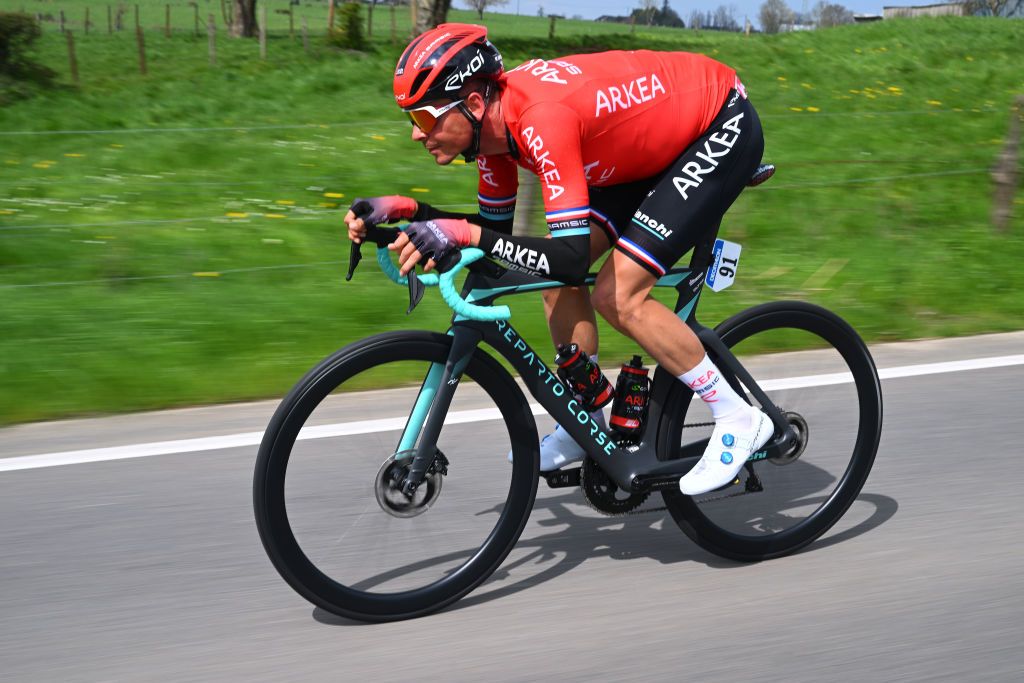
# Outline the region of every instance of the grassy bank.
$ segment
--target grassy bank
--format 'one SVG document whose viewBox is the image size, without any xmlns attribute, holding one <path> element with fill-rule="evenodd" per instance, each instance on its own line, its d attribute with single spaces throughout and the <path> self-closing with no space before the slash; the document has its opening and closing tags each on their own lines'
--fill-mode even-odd
<svg viewBox="0 0 1024 683">
<path fill-rule="evenodd" d="M 341 236 L 339 211 L 355 196 L 399 192 L 445 206 L 472 206 L 476 172 L 463 164 L 440 169 L 408 139 L 409 128 L 391 104 L 390 76 L 398 50 L 381 28 L 369 54 L 334 52 L 313 40 L 311 52 L 286 36 L 287 18 L 277 14 L 265 62 L 252 41 L 219 40 L 217 67 L 209 66 L 205 38 L 190 37 L 192 14 L 180 13 L 180 30 L 167 39 L 156 29 L 147 34 L 148 76 L 137 72 L 133 35 L 107 33 L 103 32 L 76 36 L 82 85 L 69 84 L 65 39 L 49 29 L 38 52 L 40 60 L 62 74 L 60 86 L 0 112 L 0 422 L 281 395 L 319 356 L 372 332 L 409 326 L 443 328 L 448 314 L 432 292 L 411 318 L 405 317 L 404 291 L 385 282 L 368 261 L 351 284 L 342 281 L 348 247 Z M 669 30 L 652 32 L 581 22 L 559 22 L 556 42 L 547 41 L 547 20 L 488 15 L 494 39 L 510 61 L 604 48 L 680 49 L 705 52 L 738 68 L 765 123 L 768 157 L 781 169 L 769 185 L 742 195 L 727 220 L 723 235 L 745 245 L 736 287 L 705 299 L 701 309 L 709 323 L 756 302 L 797 297 L 832 307 L 872 340 L 1018 329 L 1024 324 L 1022 207 L 1007 234 L 996 234 L 988 224 L 991 190 L 989 170 L 1006 134 L 1010 101 L 1023 90 L 1023 22 L 977 19 L 898 21 L 779 36 L 744 36 Z M 525 296 L 516 310 L 515 325 L 538 346 L 546 337 L 537 296 Z M 634 347 L 606 330 L 602 355 L 611 366 Z M 153 4 L 148 24 L 160 25 L 164 6 Z"/>
</svg>

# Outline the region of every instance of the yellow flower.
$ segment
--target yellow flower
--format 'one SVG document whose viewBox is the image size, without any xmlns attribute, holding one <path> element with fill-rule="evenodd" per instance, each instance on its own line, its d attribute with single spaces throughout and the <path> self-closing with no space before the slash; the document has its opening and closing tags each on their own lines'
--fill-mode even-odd
<svg viewBox="0 0 1024 683">
<path fill-rule="evenodd" d="M 242 212 L 229 212 L 224 215 L 230 218 L 247 218 L 249 214 Z"/>
<path fill-rule="evenodd" d="M 929 100 L 928 99 L 927 104 L 934 106 L 941 106 L 943 102 L 936 100 Z"/>
<path fill-rule="evenodd" d="M 280 200 L 275 200 L 275 203 L 279 205 L 284 205 L 288 206 L 293 205 L 296 203 L 292 200 L 286 200 L 278 199 Z"/>
<path fill-rule="evenodd" d="M 83 154 L 75 153 L 65 153 L 64 156 L 70 158 L 82 158 L 86 155 Z"/>
<path fill-rule="evenodd" d="M 814 87 L 812 84 L 806 83 L 805 82 L 800 84 L 806 89 L 814 89 Z"/>
<path fill-rule="evenodd" d="M 808 112 L 820 112 L 820 108 L 811 106 L 810 106 L 806 108 Z"/>
<path fill-rule="evenodd" d="M 786 77 L 782 76 L 778 76 L 776 80 L 783 81 L 783 82 L 787 80 Z"/>
<path fill-rule="evenodd" d="M 790 110 L 796 112 L 802 112 L 803 110 L 803 108 L 799 107 L 790 107 Z"/>
<path fill-rule="evenodd" d="M 848 92 L 852 94 L 860 94 L 861 92 L 860 90 L 852 89 L 848 90 Z"/>
<path fill-rule="evenodd" d="M 381 141 L 386 140 L 386 137 L 377 134 L 373 134 L 369 136 L 375 140 Z"/>
<path fill-rule="evenodd" d="M 973 62 L 975 58 L 969 55 L 968 55 L 964 57 L 966 61 Z"/>
<path fill-rule="evenodd" d="M 50 162 L 38 162 L 33 164 L 34 169 L 35 168 L 42 169 L 46 169 L 50 168 L 51 164 Z"/>
<path fill-rule="evenodd" d="M 276 219 L 281 219 L 286 218 L 286 216 L 282 214 L 278 214 L 268 213 L 263 215 L 267 218 Z"/>
<path fill-rule="evenodd" d="M 317 206 L 324 208 L 335 208 L 339 205 L 337 203 L 329 202 L 322 202 Z"/>
<path fill-rule="evenodd" d="M 325 192 L 323 197 L 332 198 L 342 198 L 345 196 L 343 193 Z"/>
<path fill-rule="evenodd" d="M 118 149 L 120 149 L 124 147 L 124 145 L 116 143 L 112 143 L 111 145 L 110 143 L 110 147 Z"/>
<path fill-rule="evenodd" d="M 412 192 L 423 193 L 429 193 L 430 191 L 429 189 L 425 188 L 414 188 L 416 187 L 412 188 L 411 189 Z"/>
<path fill-rule="evenodd" d="M 220 277 L 222 273 L 214 272 L 195 272 L 192 274 L 196 277 Z"/>
</svg>

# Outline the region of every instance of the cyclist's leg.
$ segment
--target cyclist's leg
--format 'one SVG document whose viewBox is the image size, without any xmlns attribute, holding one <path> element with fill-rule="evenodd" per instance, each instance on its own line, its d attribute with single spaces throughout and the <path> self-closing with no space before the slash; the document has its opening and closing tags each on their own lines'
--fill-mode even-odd
<svg viewBox="0 0 1024 683">
<path fill-rule="evenodd" d="M 553 342 L 556 347 L 562 344 L 577 343 L 590 357 L 598 353 L 598 337 L 595 315 L 588 285 L 578 287 L 563 287 L 542 292 L 545 314 Z M 590 245 L 590 265 L 598 259 L 612 246 L 607 237 L 597 226 L 592 226 Z"/>
<path fill-rule="evenodd" d="M 589 196 L 591 213 L 589 219 L 591 230 L 590 266 L 610 249 L 618 239 L 621 229 L 628 224 L 633 212 L 646 195 L 655 179 L 641 181 L 605 187 L 590 188 Z M 545 313 L 555 346 L 574 342 L 591 356 L 598 354 L 598 337 L 595 315 L 588 287 L 564 287 L 543 292 Z"/>
<path fill-rule="evenodd" d="M 598 354 L 598 336 L 595 314 L 588 287 L 564 287 L 544 292 L 545 310 L 554 345 L 576 343 L 596 362 Z M 628 224 L 632 212 L 649 190 L 652 181 L 648 181 L 601 188 L 591 188 L 590 196 L 591 210 L 591 244 L 590 263 L 592 264 L 604 254 L 618 238 L 618 226 Z M 540 466 L 541 471 L 549 471 L 583 459 L 587 453 L 564 430 L 557 428 L 542 439 Z M 606 424 L 604 412 L 599 409 L 592 413 L 593 419 L 603 428 Z"/>
<path fill-rule="evenodd" d="M 706 231 L 719 223 L 726 209 L 734 202 L 760 161 L 764 146 L 759 120 L 750 104 L 734 91 L 708 130 L 669 168 L 637 210 L 631 222 L 618 241 L 614 255 L 600 272 L 593 296 L 596 308 L 614 327 L 637 341 L 659 364 L 688 384 L 708 405 L 717 424 L 704 458 L 679 484 L 684 493 L 692 494 L 716 488 L 731 481 L 751 453 L 772 435 L 771 421 L 760 411 L 752 408 L 728 385 L 706 355 L 696 337 L 672 311 L 649 295 L 655 280 L 696 244 Z"/>
</svg>

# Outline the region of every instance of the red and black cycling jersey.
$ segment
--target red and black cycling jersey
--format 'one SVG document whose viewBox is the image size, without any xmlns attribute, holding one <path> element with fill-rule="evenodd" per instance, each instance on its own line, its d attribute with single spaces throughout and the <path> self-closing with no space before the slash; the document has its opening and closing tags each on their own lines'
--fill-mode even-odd
<svg viewBox="0 0 1024 683">
<path fill-rule="evenodd" d="M 590 220 L 603 220 L 590 206 L 589 188 L 623 184 L 653 176 L 665 168 L 709 127 L 732 88 L 740 88 L 734 69 L 702 55 L 682 52 L 619 51 L 569 56 L 553 60 L 531 59 L 502 76 L 501 106 L 503 119 L 520 154 L 482 155 L 477 160 L 479 174 L 478 193 L 480 217 L 494 222 L 512 217 L 518 186 L 516 163 L 539 176 L 550 234 L 557 238 L 589 237 Z M 567 281 L 577 280 L 586 271 L 589 240 L 538 244 L 539 238 L 514 238 L 514 245 L 504 235 L 486 232 L 481 247 L 511 267 Z"/>
</svg>

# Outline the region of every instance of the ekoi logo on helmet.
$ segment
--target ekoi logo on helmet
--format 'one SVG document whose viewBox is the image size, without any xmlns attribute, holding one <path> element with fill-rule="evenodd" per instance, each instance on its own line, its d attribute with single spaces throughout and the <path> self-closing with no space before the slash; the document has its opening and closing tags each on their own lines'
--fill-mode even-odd
<svg viewBox="0 0 1024 683">
<path fill-rule="evenodd" d="M 466 80 L 470 78 L 481 69 L 485 62 L 484 56 L 478 48 L 475 56 L 469 61 L 464 71 L 457 71 L 448 78 L 445 87 L 445 91 L 459 90 Z"/>
</svg>

